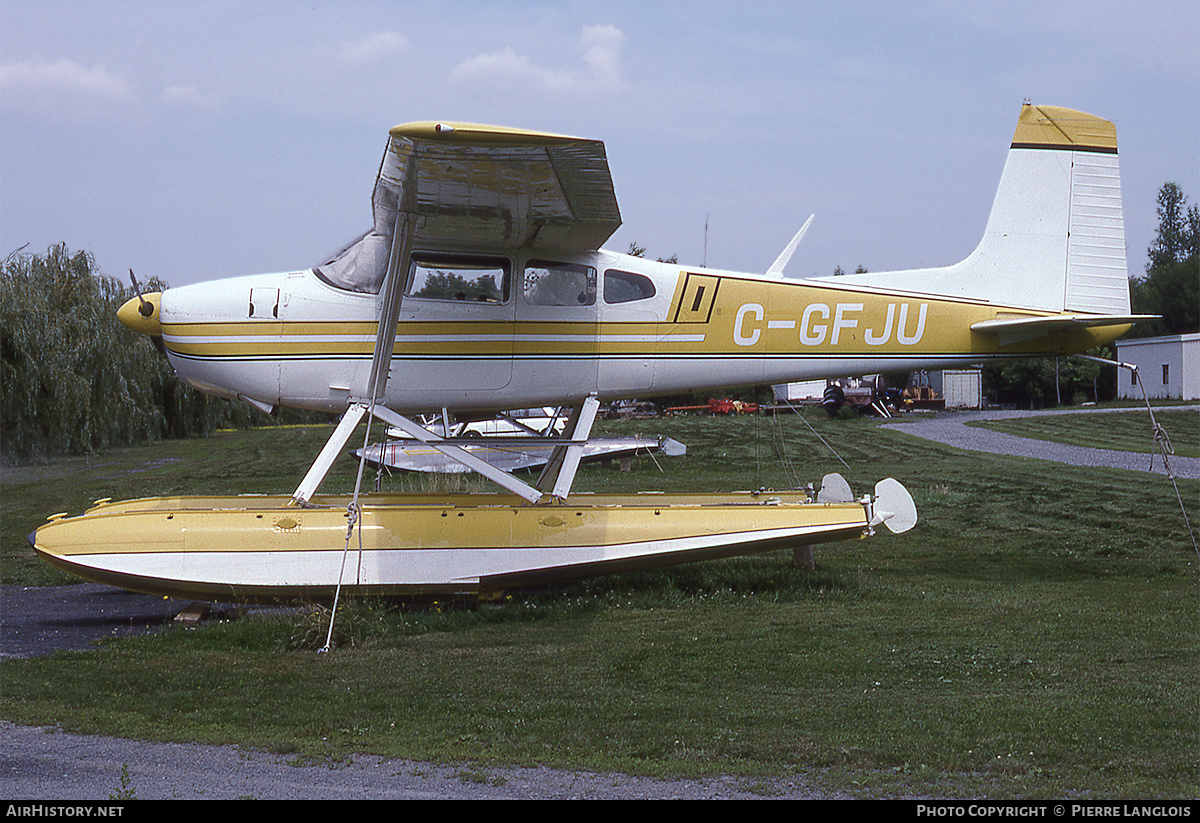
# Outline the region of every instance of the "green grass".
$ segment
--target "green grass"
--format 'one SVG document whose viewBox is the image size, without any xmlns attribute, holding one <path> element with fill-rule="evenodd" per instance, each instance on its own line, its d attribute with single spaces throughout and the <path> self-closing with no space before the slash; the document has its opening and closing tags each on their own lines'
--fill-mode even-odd
<svg viewBox="0 0 1200 823">
<path fill-rule="evenodd" d="M 1072 414 L 993 420 L 974 421 L 967 424 L 1017 436 L 1057 442 L 1072 445 L 1157 454 L 1159 450 L 1154 438 L 1149 416 L 1144 409 L 1124 412 L 1106 412 L 1102 414 Z M 1200 457 L 1200 411 L 1171 410 L 1167 407 L 1154 410 L 1155 419 L 1166 431 L 1176 455 L 1188 457 Z"/>
<path fill-rule="evenodd" d="M 796 570 L 788 552 L 586 580 L 475 608 L 446 604 L 408 610 L 384 601 L 353 602 L 338 614 L 342 645 L 329 655 L 312 652 L 327 616 L 308 614 L 238 620 L 111 642 L 94 650 L 2 663 L 1 717 L 14 722 L 129 737 L 251 745 L 334 766 L 359 753 L 464 764 L 469 769 L 515 764 L 676 776 L 735 774 L 763 786 L 798 773 L 826 788 L 859 796 L 1116 797 L 1195 797 L 1200 790 L 1200 666 L 1197 562 L 1169 481 L 1155 476 L 1061 466 L 958 451 L 861 420 L 809 420 L 850 466 L 847 470 L 797 418 L 779 418 L 783 447 L 777 447 L 770 418 L 686 418 L 606 424 L 609 430 L 668 434 L 689 445 L 683 458 L 641 459 L 631 472 L 588 465 L 576 483 L 579 490 L 781 488 L 789 484 L 779 450 L 811 480 L 840 469 L 860 492 L 885 475 L 898 477 L 913 491 L 922 520 L 912 533 L 818 547 L 816 572 Z M 7 581 L 37 580 L 23 536 L 51 511 L 80 509 L 92 497 L 218 491 L 290 491 L 324 438 L 317 428 L 238 433 L 110 455 L 42 480 L 5 475 L 3 556 Z M 341 465 L 328 490 L 347 488 L 354 469 Z M 1179 481 L 1187 502 L 1196 504 L 1200 481 Z M 415 482 L 392 477 L 389 489 Z"/>
</svg>

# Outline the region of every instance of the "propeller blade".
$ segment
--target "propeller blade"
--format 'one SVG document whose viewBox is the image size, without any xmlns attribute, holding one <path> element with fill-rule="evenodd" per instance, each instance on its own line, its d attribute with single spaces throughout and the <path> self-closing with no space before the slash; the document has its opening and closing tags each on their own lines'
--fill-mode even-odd
<svg viewBox="0 0 1200 823">
<path fill-rule="evenodd" d="M 153 314 L 154 308 L 152 304 L 144 298 L 141 288 L 131 267 L 129 272 L 133 288 L 139 300 L 139 313 L 145 317 L 149 317 Z"/>
</svg>

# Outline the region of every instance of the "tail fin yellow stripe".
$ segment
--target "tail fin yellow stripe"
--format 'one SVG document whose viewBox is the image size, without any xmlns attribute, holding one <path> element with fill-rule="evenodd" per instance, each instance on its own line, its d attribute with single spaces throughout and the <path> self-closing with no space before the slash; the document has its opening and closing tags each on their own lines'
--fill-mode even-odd
<svg viewBox="0 0 1200 823">
<path fill-rule="evenodd" d="M 1108 153 L 1117 153 L 1116 129 L 1112 122 L 1085 113 L 1064 108 L 1026 104 L 1022 109 L 1012 143 L 1012 148 L 1057 148 Z"/>
</svg>

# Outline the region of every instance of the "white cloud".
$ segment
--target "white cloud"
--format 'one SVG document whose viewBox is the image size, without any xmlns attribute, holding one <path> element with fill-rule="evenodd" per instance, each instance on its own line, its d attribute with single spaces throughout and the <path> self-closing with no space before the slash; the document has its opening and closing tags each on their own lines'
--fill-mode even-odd
<svg viewBox="0 0 1200 823">
<path fill-rule="evenodd" d="M 478 56 L 457 65 L 449 75 L 452 82 L 493 87 L 519 85 L 523 87 L 554 92 L 609 92 L 620 86 L 622 77 L 621 52 L 624 41 L 624 34 L 614 26 L 594 26 L 582 28 L 580 39 L 582 69 L 571 71 L 558 70 L 537 65 L 526 56 L 519 54 L 511 47 Z"/>
<path fill-rule="evenodd" d="M 342 64 L 355 66 L 373 63 L 404 51 L 408 46 L 408 39 L 395 31 L 384 31 L 371 34 L 357 41 L 343 41 L 337 46 L 336 57 Z"/>
<path fill-rule="evenodd" d="M 197 112 L 213 112 L 219 107 L 220 99 L 217 94 L 202 92 L 197 85 L 192 84 L 186 85 L 174 85 L 164 88 L 161 97 L 163 102 L 168 105 Z"/>
<path fill-rule="evenodd" d="M 592 79 L 607 87 L 618 86 L 621 81 L 621 50 L 625 39 L 623 32 L 611 25 L 604 26 L 584 27 L 581 37 L 581 44 L 585 50 L 583 60 L 585 68 Z"/>
<path fill-rule="evenodd" d="M 484 54 L 463 62 L 452 71 L 450 76 L 452 81 L 476 82 L 501 79 L 505 81 L 530 82 L 548 86 L 558 85 L 562 80 L 562 74 L 537 67 L 527 57 L 519 55 L 509 46 L 500 51 Z"/>
<path fill-rule="evenodd" d="M 113 73 L 101 65 L 86 69 L 68 58 L 55 61 L 27 60 L 0 66 L 0 96 L 7 106 L 38 114 L 67 117 L 129 109 L 136 106 L 136 97 L 132 88 L 122 76 Z"/>
</svg>

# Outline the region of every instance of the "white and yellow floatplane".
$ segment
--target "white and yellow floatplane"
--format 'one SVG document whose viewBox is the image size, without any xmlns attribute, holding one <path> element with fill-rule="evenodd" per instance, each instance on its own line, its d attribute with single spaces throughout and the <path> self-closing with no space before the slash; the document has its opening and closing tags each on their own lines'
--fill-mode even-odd
<svg viewBox="0 0 1200 823">
<path fill-rule="evenodd" d="M 856 501 L 843 480 L 823 483 L 821 493 L 601 496 L 570 494 L 599 402 L 881 372 L 952 368 L 996 360 L 1076 354 L 1114 340 L 1141 318 L 1130 314 L 1115 127 L 1081 111 L 1025 104 L 1022 108 L 983 239 L 968 259 L 943 268 L 798 279 L 782 274 L 807 223 L 764 274 L 744 274 L 644 259 L 601 248 L 621 222 L 603 143 L 552 134 L 459 123 L 414 123 L 392 128 L 372 197 L 373 227 L 314 269 L 242 277 L 139 295 L 120 308 L 119 320 L 154 339 L 187 385 L 271 411 L 286 406 L 340 415 L 341 421 L 291 497 L 166 498 L 99 503 L 81 516 L 55 516 L 30 538 L 46 561 L 84 577 L 138 590 L 191 598 L 266 599 L 325 596 L 335 592 L 481 591 L 581 574 L 806 545 L 869 535 L 880 521 L 901 532 L 916 523 L 912 498 L 892 479 Z M 506 493 L 464 496 L 318 495 L 320 484 L 363 419 L 382 421 L 500 485 Z M 536 484 L 530 484 L 473 454 L 469 444 L 433 433 L 414 418 L 440 414 L 449 433 L 454 418 L 541 406 L 570 407 L 571 418 Z"/>
<path fill-rule="evenodd" d="M 116 502 L 100 501 L 79 517 L 56 517 L 37 531 L 35 546 L 46 562 L 85 579 L 137 591 L 187 599 L 245 602 L 332 598 L 339 587 L 347 595 L 481 595 L 573 577 L 733 556 L 863 537 L 881 522 L 901 529 L 915 520 L 915 509 L 899 482 L 883 481 L 872 498 L 827 501 L 805 492 L 761 492 L 679 495 L 578 495 L 557 505 L 536 506 L 510 494 L 363 494 L 355 514 L 348 513 L 350 498 L 318 496 L 300 509 L 287 496 L 165 497 Z"/>
</svg>

